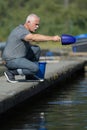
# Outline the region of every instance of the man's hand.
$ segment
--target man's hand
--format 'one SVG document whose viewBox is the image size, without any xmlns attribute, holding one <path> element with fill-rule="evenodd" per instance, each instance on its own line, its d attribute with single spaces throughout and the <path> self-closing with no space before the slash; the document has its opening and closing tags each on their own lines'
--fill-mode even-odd
<svg viewBox="0 0 87 130">
<path fill-rule="evenodd" d="M 56 41 L 60 42 L 61 41 L 61 37 L 57 35 L 55 36 L 53 36 L 53 41 L 58 42 Z"/>
</svg>

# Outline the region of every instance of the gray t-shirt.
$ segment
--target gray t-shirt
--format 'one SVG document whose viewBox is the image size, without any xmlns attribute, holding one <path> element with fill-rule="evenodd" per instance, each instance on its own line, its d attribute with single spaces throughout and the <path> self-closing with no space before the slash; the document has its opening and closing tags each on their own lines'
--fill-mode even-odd
<svg viewBox="0 0 87 130">
<path fill-rule="evenodd" d="M 24 39 L 25 35 L 29 34 L 30 32 L 22 25 L 17 26 L 14 30 L 13 30 L 9 36 L 7 41 L 6 44 L 5 48 L 3 52 L 3 55 L 2 56 L 4 60 L 8 60 L 22 57 L 25 57 L 28 51 L 28 50 L 30 46 L 28 41 L 27 43 Z"/>
</svg>

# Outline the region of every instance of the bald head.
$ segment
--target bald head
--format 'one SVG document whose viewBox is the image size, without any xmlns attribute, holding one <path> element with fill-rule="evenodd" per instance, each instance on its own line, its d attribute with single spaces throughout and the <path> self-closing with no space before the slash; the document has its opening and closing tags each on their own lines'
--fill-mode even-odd
<svg viewBox="0 0 87 130">
<path fill-rule="evenodd" d="M 39 17 L 35 14 L 31 14 L 27 16 L 29 17 L 26 18 L 26 22 L 36 20 L 34 19 L 39 19 L 40 21 L 40 17 Z"/>
</svg>

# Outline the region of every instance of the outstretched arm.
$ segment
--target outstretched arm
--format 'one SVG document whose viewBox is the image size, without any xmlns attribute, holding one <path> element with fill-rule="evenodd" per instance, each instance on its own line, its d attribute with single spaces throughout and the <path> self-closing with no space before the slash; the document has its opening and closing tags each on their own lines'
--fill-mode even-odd
<svg viewBox="0 0 87 130">
<path fill-rule="evenodd" d="M 57 35 L 55 36 L 50 36 L 38 34 L 30 34 L 26 35 L 24 39 L 26 40 L 24 41 L 31 41 L 40 42 L 43 41 L 41 42 L 50 41 L 58 42 L 56 41 L 60 42 L 61 41 L 61 37 Z"/>
</svg>

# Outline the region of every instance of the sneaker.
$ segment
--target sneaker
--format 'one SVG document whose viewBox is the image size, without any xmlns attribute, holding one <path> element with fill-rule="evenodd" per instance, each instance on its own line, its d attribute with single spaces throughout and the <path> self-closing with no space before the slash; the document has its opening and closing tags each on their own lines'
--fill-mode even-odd
<svg viewBox="0 0 87 130">
<path fill-rule="evenodd" d="M 44 80 L 45 79 L 41 79 L 35 75 L 26 75 L 25 78 L 26 80 L 33 81 L 38 81 L 43 82 Z"/>
<path fill-rule="evenodd" d="M 4 74 L 8 82 L 12 83 L 16 83 L 17 82 L 14 77 L 14 76 L 10 71 L 6 71 L 5 73 L 4 71 Z"/>
</svg>

